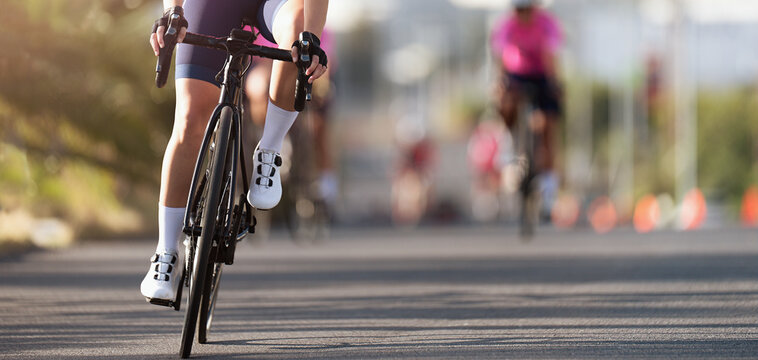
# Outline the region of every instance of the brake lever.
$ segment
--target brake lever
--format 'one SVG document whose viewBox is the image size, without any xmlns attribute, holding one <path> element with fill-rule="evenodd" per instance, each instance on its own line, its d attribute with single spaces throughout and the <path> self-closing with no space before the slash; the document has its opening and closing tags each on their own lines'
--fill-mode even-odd
<svg viewBox="0 0 758 360">
<path fill-rule="evenodd" d="M 176 21 L 180 19 L 180 14 L 172 14 L 167 25 L 169 26 L 164 35 L 164 47 L 159 50 L 159 57 L 156 66 L 156 86 L 161 89 L 166 83 L 168 79 L 169 70 L 171 66 L 171 62 L 173 55 L 174 49 L 177 43 L 178 31 L 175 26 Z"/>
<path fill-rule="evenodd" d="M 180 15 L 175 13 L 173 14 L 172 14 L 169 20 L 169 26 L 165 35 L 169 35 L 170 36 L 175 40 L 178 34 L 178 32 L 175 26 L 174 25 L 175 21 L 177 21 L 180 19 Z"/>
<path fill-rule="evenodd" d="M 299 112 L 303 110 L 305 106 L 305 101 L 312 101 L 312 84 L 308 83 L 309 77 L 306 73 L 307 68 L 311 65 L 310 48 L 310 40 L 304 40 L 301 35 L 300 41 L 299 58 L 297 62 L 298 71 L 298 75 L 296 83 L 295 106 L 295 110 Z"/>
<path fill-rule="evenodd" d="M 306 90 L 305 97 L 306 101 L 311 101 L 312 97 L 311 93 L 312 89 L 312 84 L 308 82 L 310 76 L 306 75 L 306 71 L 311 65 L 312 60 L 309 54 L 310 52 L 310 41 L 305 40 L 307 41 L 303 41 L 303 50 L 301 56 L 302 67 L 301 70 L 303 74 L 304 81 L 306 82 L 305 89 Z"/>
</svg>

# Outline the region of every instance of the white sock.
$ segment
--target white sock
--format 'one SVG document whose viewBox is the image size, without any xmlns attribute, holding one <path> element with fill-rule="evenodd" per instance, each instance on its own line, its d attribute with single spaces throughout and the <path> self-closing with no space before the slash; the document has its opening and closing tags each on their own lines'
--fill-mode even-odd
<svg viewBox="0 0 758 360">
<path fill-rule="evenodd" d="M 297 118 L 298 112 L 285 110 L 275 105 L 269 100 L 263 134 L 260 141 L 260 148 L 276 152 L 281 152 L 282 144 L 289 130 Z"/>
<path fill-rule="evenodd" d="M 320 195 L 329 203 L 333 203 L 337 196 L 339 191 L 338 183 L 338 179 L 332 170 L 326 170 L 321 173 L 319 184 Z"/>
<path fill-rule="evenodd" d="M 182 231 L 185 212 L 186 208 L 171 208 L 159 204 L 159 238 L 156 252 L 160 253 L 165 252 L 172 252 L 177 251 L 180 240 L 183 239 L 184 235 Z"/>
<path fill-rule="evenodd" d="M 559 179 L 554 171 L 547 171 L 540 175 L 540 186 L 542 193 L 543 201 L 542 199 L 543 211 L 550 211 L 555 201 L 559 186 Z"/>
</svg>

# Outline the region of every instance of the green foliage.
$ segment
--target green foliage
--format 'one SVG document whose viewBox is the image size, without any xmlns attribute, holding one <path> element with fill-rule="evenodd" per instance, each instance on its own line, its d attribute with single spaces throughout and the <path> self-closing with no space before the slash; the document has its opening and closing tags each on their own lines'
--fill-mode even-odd
<svg viewBox="0 0 758 360">
<path fill-rule="evenodd" d="M 0 208 L 22 207 L 46 214 L 50 213 L 88 225 L 102 222 L 97 212 L 107 208 L 119 212 L 138 205 L 150 196 L 135 197 L 134 194 L 154 194 L 158 184 L 161 156 L 170 130 L 173 107 L 173 91 L 158 91 L 153 84 L 154 57 L 147 42 L 148 29 L 161 4 L 136 0 L 11 0 L 5 2 L 0 17 L 0 89 L 0 143 L 7 144 L 0 147 L 0 187 Z M 88 218 L 80 208 L 91 208 Z"/>
<path fill-rule="evenodd" d="M 754 88 L 727 92 L 705 92 L 700 95 L 698 101 L 698 173 L 699 181 L 705 192 L 711 197 L 724 200 L 735 208 L 749 185 L 758 183 L 758 115 L 758 97 Z"/>
<path fill-rule="evenodd" d="M 697 181 L 707 198 L 724 204 L 736 213 L 746 189 L 758 182 L 758 92 L 756 88 L 702 89 L 697 96 Z M 640 117 L 635 120 L 634 149 L 635 199 L 647 194 L 675 193 L 675 138 L 676 132 L 673 113 L 673 99 L 667 94 L 660 98 L 656 107 L 651 107 L 650 119 Z M 611 99 L 619 94 L 613 94 L 610 88 L 601 84 L 594 84 L 592 91 L 593 170 L 597 175 L 593 184 L 594 190 L 602 190 L 607 186 L 610 156 L 609 147 L 613 140 L 611 121 L 612 112 Z"/>
</svg>

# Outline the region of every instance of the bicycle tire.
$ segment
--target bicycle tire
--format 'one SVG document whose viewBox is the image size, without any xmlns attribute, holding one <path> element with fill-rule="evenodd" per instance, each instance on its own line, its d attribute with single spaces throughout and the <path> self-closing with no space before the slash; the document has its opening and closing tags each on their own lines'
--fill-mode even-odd
<svg viewBox="0 0 758 360">
<path fill-rule="evenodd" d="M 207 343 L 208 335 L 209 334 L 213 319 L 213 311 L 214 313 L 223 267 L 223 263 L 214 263 L 209 265 L 209 271 L 206 282 L 200 314 L 200 321 L 198 325 L 198 342 L 202 344 Z"/>
<path fill-rule="evenodd" d="M 316 170 L 314 166 L 315 162 L 314 143 L 312 125 L 313 121 L 311 110 L 307 110 L 301 113 L 300 117 L 290 131 L 289 135 L 292 146 L 292 152 L 289 157 L 292 164 L 287 182 L 287 193 L 282 200 L 285 224 L 291 239 L 298 244 L 305 245 L 314 243 L 319 241 L 323 235 L 327 233 L 328 220 L 323 212 L 326 206 L 323 200 L 317 197 L 315 187 L 317 179 Z"/>
<path fill-rule="evenodd" d="M 227 152 L 232 124 L 232 110 L 227 107 L 221 111 L 215 134 L 215 148 L 211 162 L 209 166 L 210 174 L 205 204 L 201 218 L 202 231 L 198 239 L 190 285 L 186 316 L 181 341 L 180 354 L 181 358 L 189 358 L 194 339 L 194 335 L 206 280 L 206 275 L 210 258 L 211 249 L 216 226 L 217 216 L 225 173 Z"/>
<path fill-rule="evenodd" d="M 520 125 L 522 133 L 521 138 L 523 149 L 523 153 L 526 158 L 526 168 L 520 186 L 521 201 L 520 212 L 520 226 L 519 233 L 522 241 L 530 241 L 533 237 L 535 233 L 538 221 L 538 211 L 539 205 L 535 182 L 539 173 L 539 169 L 536 163 L 536 157 L 538 142 L 538 137 L 531 129 L 529 123 L 531 118 L 534 114 L 534 107 L 528 104 L 524 108 L 524 112 Z"/>
<path fill-rule="evenodd" d="M 215 306 L 216 290 L 220 281 L 220 274 L 217 270 L 222 261 L 221 256 L 221 248 L 225 246 L 223 243 L 223 236 L 220 236 L 216 246 L 211 249 L 210 258 L 215 261 L 209 261 L 207 268 L 206 278 L 203 289 L 199 314 L 198 331 L 198 343 L 203 344 L 207 343 L 209 333 L 212 320 L 212 316 Z M 232 136 L 227 147 L 227 155 L 225 159 L 224 169 L 223 173 L 225 177 L 220 198 L 220 204 L 227 204 L 234 197 L 230 194 L 231 186 L 231 171 L 234 158 L 232 153 L 236 143 L 235 138 Z M 217 217 L 221 223 L 219 226 L 226 223 L 227 216 L 232 217 L 234 216 L 233 212 L 223 211 L 220 208 Z"/>
<path fill-rule="evenodd" d="M 536 210 L 538 207 L 538 203 L 536 193 L 533 188 L 533 179 L 526 179 L 528 183 L 523 185 L 527 188 L 522 191 L 521 198 L 520 235 L 523 241 L 529 241 L 534 236 L 537 220 L 537 215 Z"/>
</svg>

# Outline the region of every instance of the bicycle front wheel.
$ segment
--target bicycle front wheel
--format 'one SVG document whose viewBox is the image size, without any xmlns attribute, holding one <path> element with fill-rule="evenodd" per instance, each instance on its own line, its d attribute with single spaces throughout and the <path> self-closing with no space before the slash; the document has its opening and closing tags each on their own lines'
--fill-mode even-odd
<svg viewBox="0 0 758 360">
<path fill-rule="evenodd" d="M 208 175 L 208 188 L 203 193 L 204 198 L 201 219 L 202 230 L 198 240 L 194 258 L 193 270 L 190 283 L 188 303 L 181 343 L 180 355 L 183 359 L 189 357 L 194 338 L 195 329 L 206 283 L 214 237 L 216 232 L 217 220 L 221 204 L 221 200 L 225 185 L 228 152 L 233 113 L 230 108 L 224 108 L 221 112 L 214 136 L 214 140 L 208 145 L 208 151 L 212 152 L 207 168 L 196 169 L 196 171 L 205 171 Z"/>
<path fill-rule="evenodd" d="M 202 344 L 206 343 L 213 319 L 213 311 L 214 313 L 223 267 L 223 263 L 214 263 L 209 265 L 209 269 L 204 291 L 200 314 L 200 321 L 198 325 L 198 342 Z"/>
</svg>

